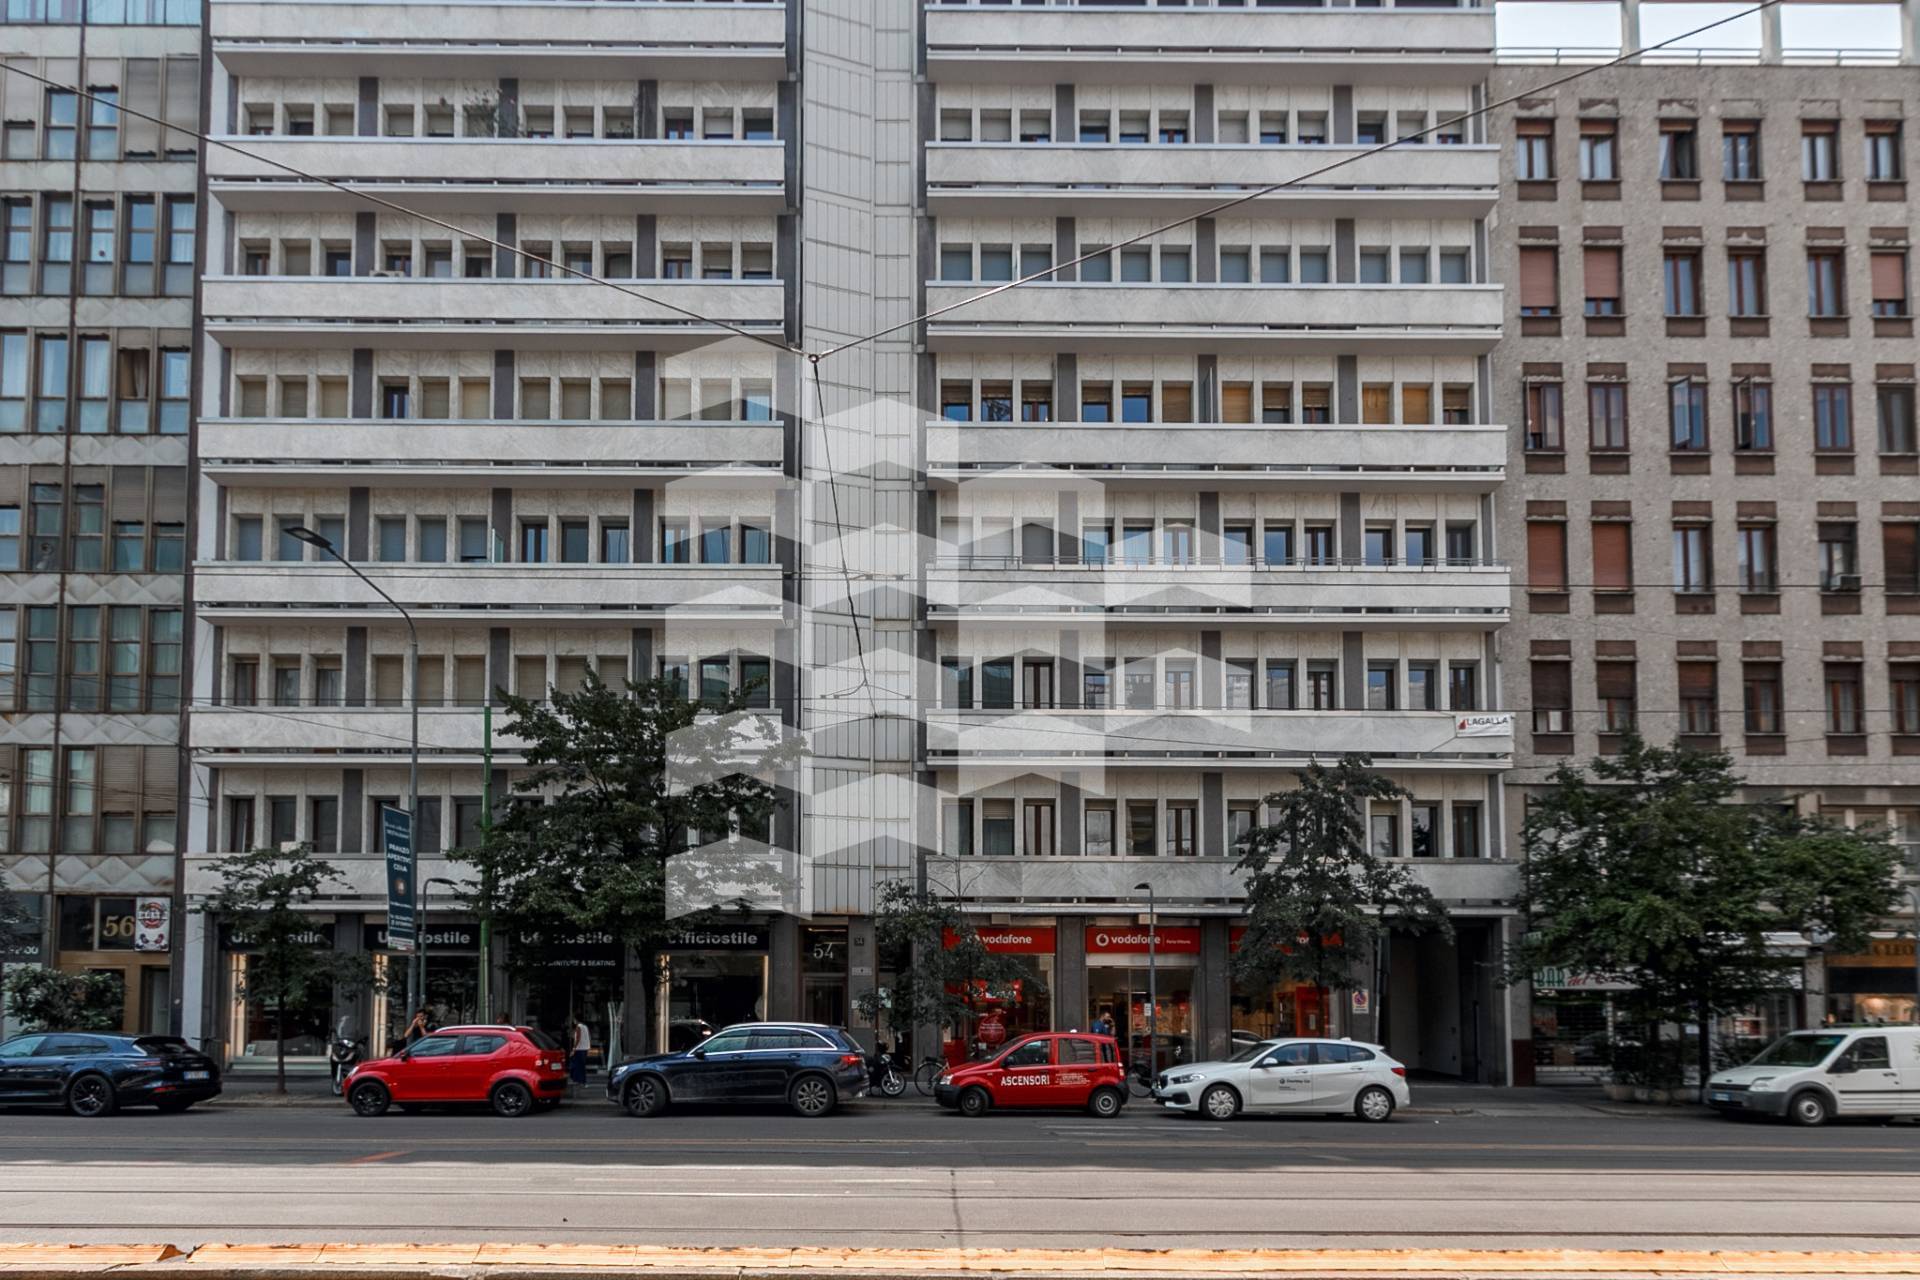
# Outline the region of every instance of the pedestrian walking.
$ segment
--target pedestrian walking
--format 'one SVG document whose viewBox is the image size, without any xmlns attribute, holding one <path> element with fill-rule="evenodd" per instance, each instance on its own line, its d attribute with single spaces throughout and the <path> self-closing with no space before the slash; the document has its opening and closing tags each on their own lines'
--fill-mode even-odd
<svg viewBox="0 0 1920 1280">
<path fill-rule="evenodd" d="M 571 1083 L 576 1090 L 586 1083 L 588 1060 L 592 1045 L 591 1033 L 588 1024 L 583 1020 L 576 1020 L 573 1025 L 569 1061 L 569 1076 Z"/>
<path fill-rule="evenodd" d="M 409 1048 L 431 1031 L 427 1008 L 423 1006 L 416 1010 L 404 1033 L 404 1043 Z"/>
</svg>

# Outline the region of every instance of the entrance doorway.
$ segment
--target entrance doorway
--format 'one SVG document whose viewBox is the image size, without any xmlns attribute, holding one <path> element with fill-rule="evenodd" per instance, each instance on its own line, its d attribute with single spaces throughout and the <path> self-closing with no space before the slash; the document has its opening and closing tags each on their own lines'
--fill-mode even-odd
<svg viewBox="0 0 1920 1280">
<path fill-rule="evenodd" d="M 1148 1046 L 1149 972 L 1146 967 L 1088 967 L 1089 1025 L 1099 1025 L 1102 1018 L 1110 1022 L 1128 1063 L 1145 1060 Z M 1161 964 L 1155 977 L 1154 1072 L 1198 1058 L 1192 998 L 1194 969 L 1190 966 Z"/>
</svg>

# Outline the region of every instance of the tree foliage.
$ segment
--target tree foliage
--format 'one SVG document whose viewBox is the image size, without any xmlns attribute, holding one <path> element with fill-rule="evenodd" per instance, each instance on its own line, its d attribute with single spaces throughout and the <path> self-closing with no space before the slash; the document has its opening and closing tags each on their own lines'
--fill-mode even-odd
<svg viewBox="0 0 1920 1280">
<path fill-rule="evenodd" d="M 240 995 L 271 1013 L 276 1029 L 276 1088 L 284 1094 L 286 1023 L 289 1010 L 329 994 L 355 994 L 375 987 L 370 957 L 337 951 L 316 941 L 313 904 L 330 893 L 351 890 L 332 864 L 315 856 L 310 846 L 302 844 L 287 850 L 263 848 L 218 859 L 212 866 L 221 886 L 193 907 L 196 912 L 216 918 L 248 956 Z"/>
<path fill-rule="evenodd" d="M 528 772 L 514 783 L 515 798 L 476 847 L 453 854 L 476 873 L 470 904 L 510 937 L 509 961 L 520 969 L 542 964 L 559 941 L 580 934 L 605 934 L 629 952 L 652 960 L 673 931 L 725 907 L 785 896 L 790 888 L 768 849 L 776 793 L 766 778 L 798 757 L 794 749 L 767 738 L 767 717 L 746 711 L 750 690 L 736 691 L 726 703 L 696 703 L 673 681 L 630 682 L 619 691 L 591 676 L 578 691 L 552 691 L 546 702 L 505 695 L 505 733 L 522 741 Z"/>
<path fill-rule="evenodd" d="M 898 975 L 894 985 L 884 990 L 876 988 L 856 995 L 856 1008 L 877 1026 L 884 1019 L 896 1032 L 919 1027 L 950 1029 L 958 1039 L 971 1040 L 986 1004 L 1010 1001 L 1017 982 L 1027 994 L 1045 990 L 1036 972 L 1015 956 L 988 950 L 968 918 L 953 901 L 901 879 L 879 885 L 874 915 L 876 946 L 882 966 Z"/>
<path fill-rule="evenodd" d="M 7 1015 L 27 1031 L 118 1031 L 122 1026 L 124 989 L 115 976 L 103 973 L 73 973 L 36 965 L 25 965 L 12 969 L 3 985 Z"/>
<path fill-rule="evenodd" d="M 1298 786 L 1266 797 L 1271 823 L 1251 830 L 1242 838 L 1237 869 L 1246 873 L 1248 927 L 1234 961 L 1235 976 L 1250 982 L 1294 981 L 1339 991 L 1351 985 L 1351 973 L 1371 968 L 1379 935 L 1388 928 L 1452 933 L 1443 907 L 1404 865 L 1377 856 L 1368 841 L 1367 816 L 1370 803 L 1397 804 L 1409 794 L 1373 769 L 1370 757 L 1348 753 L 1331 767 L 1315 762 L 1295 774 Z"/>
<path fill-rule="evenodd" d="M 1549 791 L 1531 801 L 1523 827 L 1526 934 L 1511 956 L 1509 980 L 1526 979 L 1535 969 L 1551 965 L 1632 985 L 1619 998 L 1646 1032 L 1643 1050 L 1651 1063 L 1659 1023 L 1698 1021 L 1704 1028 L 1715 1015 L 1736 1011 L 1783 987 L 1801 962 L 1769 936 L 1792 932 L 1820 938 L 1839 951 L 1863 949 L 1873 924 L 1897 905 L 1898 852 L 1881 831 L 1849 829 L 1777 808 L 1736 804 L 1740 780 L 1725 752 L 1653 746 L 1629 734 L 1619 754 L 1556 770 Z M 1704 1081 L 1708 1049 L 1704 1035 L 1700 1047 Z"/>
</svg>

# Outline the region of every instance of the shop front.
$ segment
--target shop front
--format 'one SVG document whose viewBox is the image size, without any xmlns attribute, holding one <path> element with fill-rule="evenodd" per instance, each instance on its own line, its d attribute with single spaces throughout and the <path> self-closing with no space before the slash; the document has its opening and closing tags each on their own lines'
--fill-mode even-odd
<svg viewBox="0 0 1920 1280">
<path fill-rule="evenodd" d="M 289 1068 L 297 1070 L 325 1069 L 335 1019 L 333 982 L 325 979 L 316 980 L 288 1001 L 283 1012 L 253 992 L 248 979 L 258 962 L 252 942 L 223 923 L 217 932 L 221 956 L 222 1022 L 220 1033 L 227 1069 L 240 1072 L 273 1070 L 282 1048 Z M 316 950 L 335 950 L 336 923 L 331 917 L 316 917 L 293 941 Z"/>
<path fill-rule="evenodd" d="M 943 1055 L 951 1064 L 994 1050 L 1020 1036 L 1052 1029 L 1057 933 L 1053 925 L 1013 925 L 983 924 L 975 926 L 974 933 L 987 953 L 1007 957 L 1017 973 L 1009 978 L 990 981 L 984 978 L 965 980 L 962 990 L 967 1010 L 964 1026 L 944 1029 Z M 958 939 L 950 931 L 944 945 L 952 949 Z"/>
<path fill-rule="evenodd" d="M 590 1071 L 638 1047 L 623 1047 L 618 1039 L 625 1015 L 626 949 L 610 932 L 593 930 L 550 936 L 522 934 L 511 942 L 512 1001 L 516 1022 L 541 1029 L 565 1045 L 574 1023 L 585 1023 L 591 1036 Z"/>
<path fill-rule="evenodd" d="M 1873 938 L 1864 953 L 1826 956 L 1826 999 L 1828 1020 L 1841 1023 L 1912 1023 L 1919 1019 L 1917 999 L 1916 942 L 1912 936 Z"/>
<path fill-rule="evenodd" d="M 656 1007 L 655 1043 L 669 1051 L 682 1051 L 729 1024 L 764 1019 L 767 1005 L 770 928 L 757 922 L 708 928 L 687 928 L 670 935 L 663 951 Z M 845 932 L 841 930 L 843 953 Z"/>
<path fill-rule="evenodd" d="M 1290 1036 L 1322 1036 L 1327 1034 L 1328 991 L 1312 984 L 1286 980 L 1267 983 L 1245 980 L 1232 971 L 1231 958 L 1237 956 L 1247 930 L 1243 925 L 1229 928 L 1231 1040 L 1240 1043 Z"/>
<path fill-rule="evenodd" d="M 433 919 L 423 940 L 425 955 L 425 1001 L 431 1027 L 450 1026 L 484 1021 L 478 1009 L 480 954 L 478 924 L 466 921 L 443 921 Z M 371 958 L 375 984 L 371 1007 L 369 1053 L 377 1058 L 400 1046 L 413 1011 L 407 1007 L 409 953 L 392 950 L 384 921 L 363 925 L 362 948 Z"/>
<path fill-rule="evenodd" d="M 123 1032 L 164 1035 L 170 1027 L 172 899 L 164 895 L 132 896 L 61 894 L 57 898 L 55 967 L 67 972 L 99 974 L 111 979 L 117 991 Z"/>
<path fill-rule="evenodd" d="M 1204 1057 L 1196 1019 L 1195 995 L 1208 976 L 1201 972 L 1202 929 L 1196 925 L 1157 925 L 1151 933 L 1145 925 L 1084 925 L 1089 1027 L 1112 1028 L 1129 1063 L 1147 1058 L 1150 1024 L 1153 1032 L 1155 1071 Z"/>
</svg>

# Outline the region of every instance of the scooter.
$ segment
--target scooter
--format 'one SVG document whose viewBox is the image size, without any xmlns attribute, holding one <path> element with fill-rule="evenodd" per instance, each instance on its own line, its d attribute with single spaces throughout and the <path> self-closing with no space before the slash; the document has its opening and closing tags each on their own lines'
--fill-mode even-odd
<svg viewBox="0 0 1920 1280">
<path fill-rule="evenodd" d="M 897 1098 L 903 1095 L 907 1086 L 907 1078 L 897 1061 L 895 1055 L 884 1048 L 868 1056 L 871 1089 L 884 1097 Z"/>
<path fill-rule="evenodd" d="M 347 1018 L 343 1018 L 337 1027 L 329 1048 L 329 1057 L 332 1079 L 332 1092 L 336 1097 L 342 1094 L 346 1077 L 361 1060 L 364 1040 L 350 1036 Z"/>
</svg>

